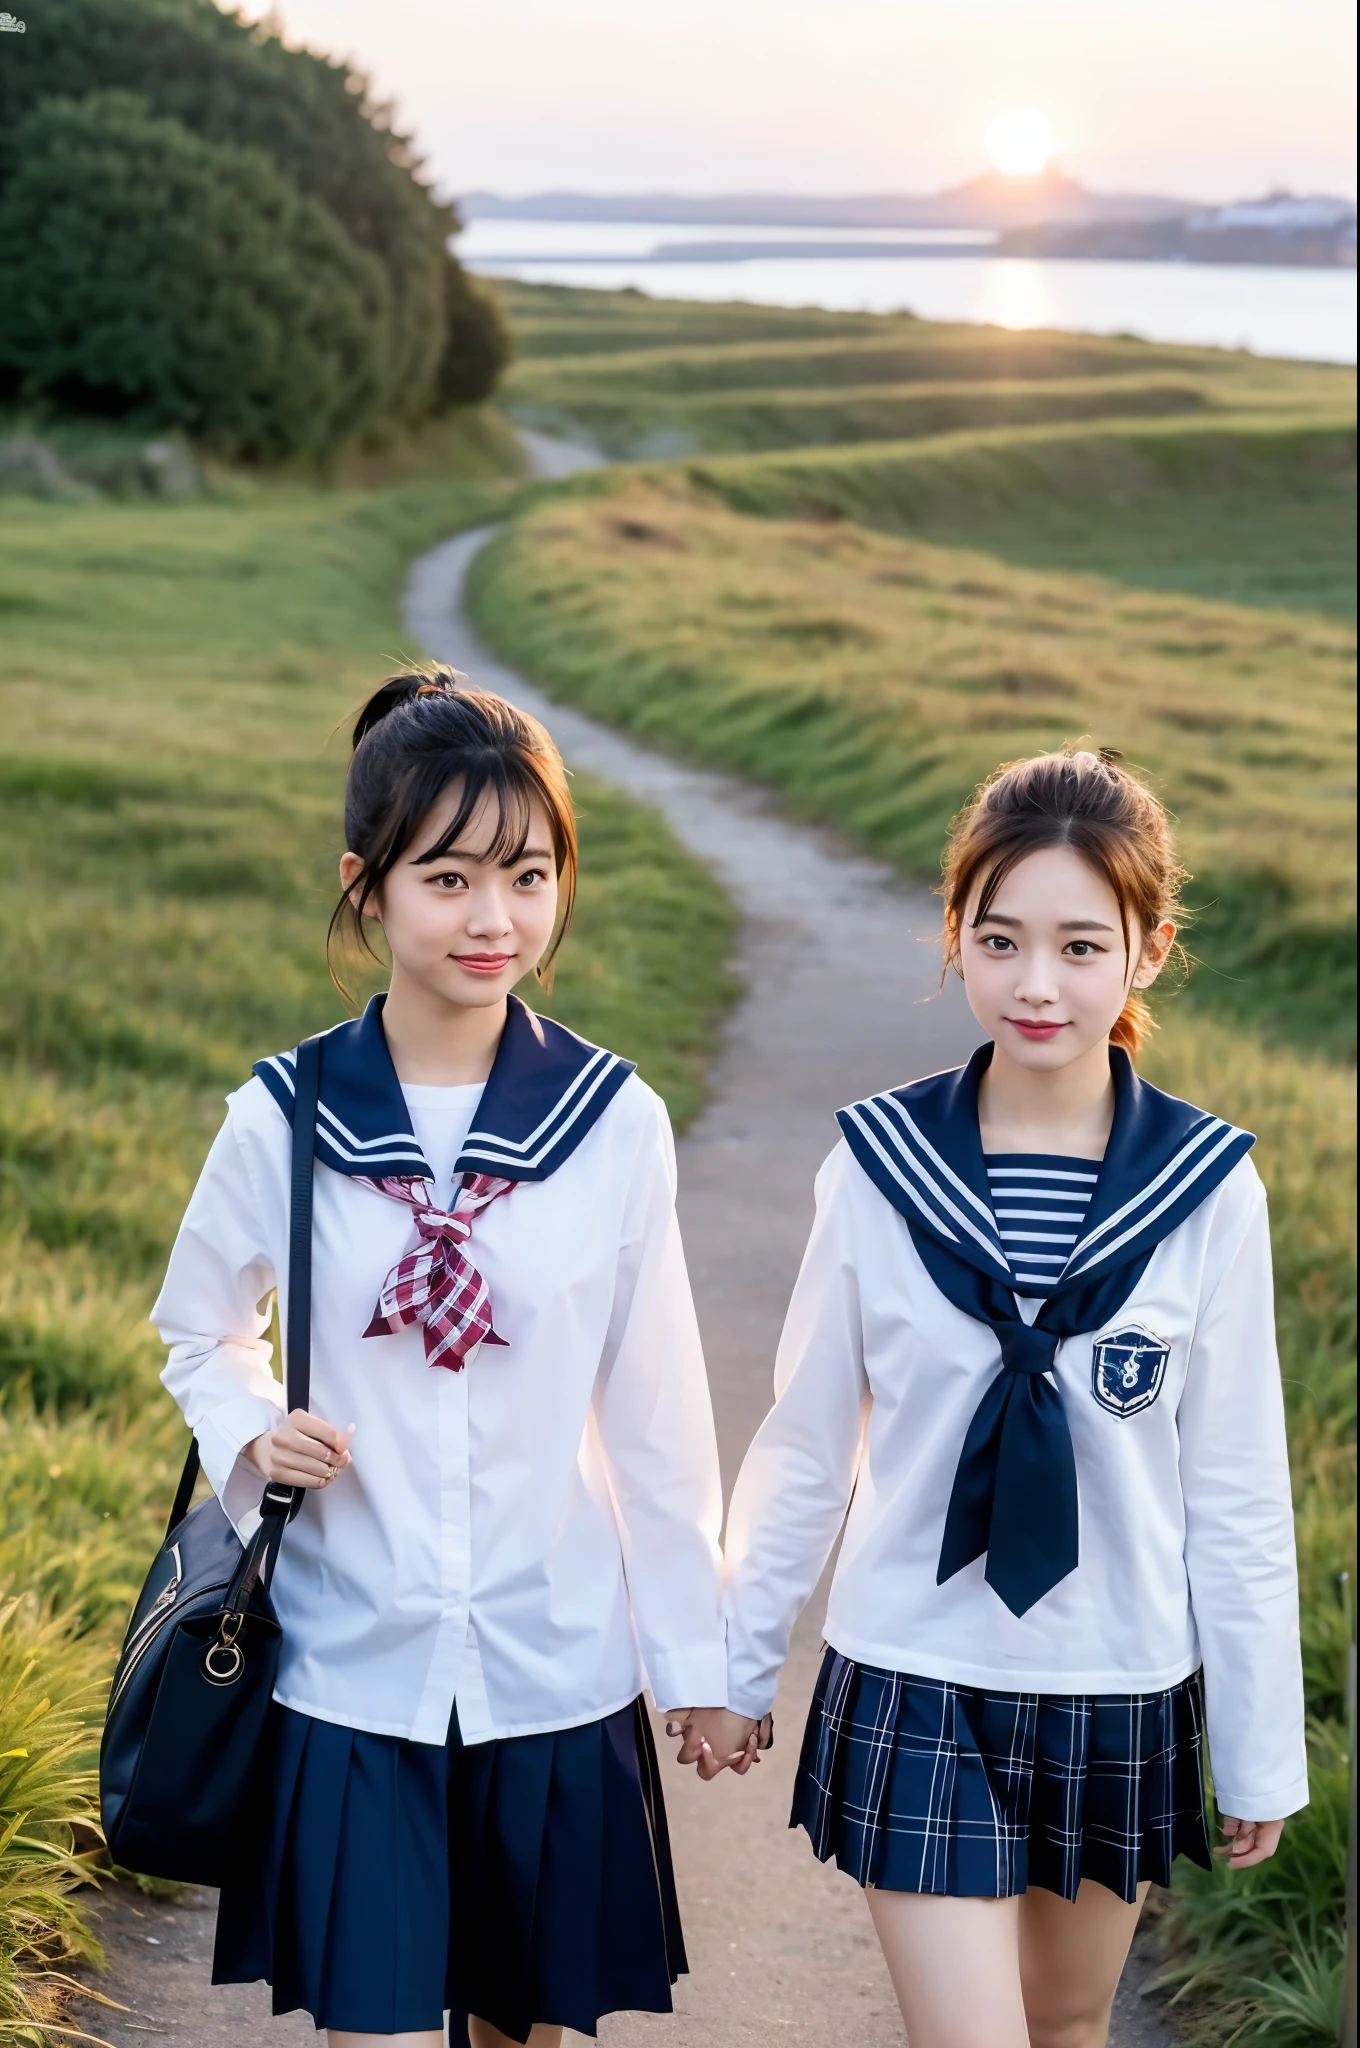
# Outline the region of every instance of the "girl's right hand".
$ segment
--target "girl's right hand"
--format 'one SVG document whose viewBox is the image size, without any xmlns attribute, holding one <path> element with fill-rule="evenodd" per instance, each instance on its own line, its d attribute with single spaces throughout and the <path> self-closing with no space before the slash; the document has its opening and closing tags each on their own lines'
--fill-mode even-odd
<svg viewBox="0 0 1360 2048">
<path fill-rule="evenodd" d="M 294 1410 L 278 1428 L 257 1437 L 245 1446 L 245 1454 L 269 1482 L 317 1489 L 326 1486 L 351 1462 L 349 1446 L 354 1432 L 354 1424 L 343 1430 L 304 1409 Z"/>
<path fill-rule="evenodd" d="M 770 1746 L 769 1738 L 760 1740 L 766 1725 L 721 1707 L 701 1707 L 667 1719 L 665 1732 L 672 1737 L 681 1736 L 681 1746 L 676 1759 L 683 1764 L 696 1763 L 701 1780 L 710 1781 L 727 1768 L 739 1776 L 744 1775 L 759 1758 L 759 1748 Z"/>
<path fill-rule="evenodd" d="M 1272 1857 L 1277 1850 L 1285 1825 L 1285 1821 L 1245 1821 L 1223 1814 L 1220 1818 L 1220 1829 L 1228 1840 L 1213 1853 L 1226 1860 L 1229 1870 L 1250 1868 Z"/>
</svg>

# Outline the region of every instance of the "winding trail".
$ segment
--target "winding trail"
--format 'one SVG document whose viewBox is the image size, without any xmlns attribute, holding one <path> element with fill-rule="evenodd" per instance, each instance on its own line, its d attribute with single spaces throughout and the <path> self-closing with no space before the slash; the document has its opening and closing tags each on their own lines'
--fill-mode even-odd
<svg viewBox="0 0 1360 2048">
<path fill-rule="evenodd" d="M 774 1347 L 811 1218 L 813 1175 L 834 1141 L 833 1110 L 854 1097 L 964 1058 L 979 1034 L 954 981 L 938 994 L 937 905 L 928 893 L 824 835 L 781 819 L 768 797 L 735 779 L 660 757 L 540 692 L 481 647 L 460 606 L 467 568 L 495 528 L 460 533 L 413 564 L 402 613 L 407 638 L 544 720 L 568 760 L 661 810 L 678 837 L 711 867 L 742 913 L 737 968 L 745 989 L 729 1020 L 706 1108 L 680 1145 L 680 1213 L 712 1382 L 725 1484 L 729 1491 L 743 1452 L 768 1405 Z M 862 1903 L 849 1881 L 819 1864 L 786 1824 L 799 1738 L 818 1660 L 824 1586 L 799 1624 L 776 1710 L 778 1744 L 744 1782 L 725 1776 L 709 1787 L 672 1767 L 665 1778 L 692 1973 L 678 1985 L 675 2019 L 621 2015 L 602 2024 L 605 2048 L 903 2048 L 902 2022 Z M 101 2013 L 93 2027 L 118 2048 L 140 2048 L 150 2034 L 188 2048 L 315 2042 L 306 2020 L 270 2021 L 263 1987 L 208 1992 L 211 1915 L 123 1898 L 104 1909 L 115 1969 L 100 1988 L 137 2004 L 130 2024 Z M 1172 2038 L 1126 1980 L 1112 2040 L 1117 2048 L 1149 2048 Z M 560 477 L 599 460 L 592 451 L 523 436 L 535 473 Z"/>
</svg>

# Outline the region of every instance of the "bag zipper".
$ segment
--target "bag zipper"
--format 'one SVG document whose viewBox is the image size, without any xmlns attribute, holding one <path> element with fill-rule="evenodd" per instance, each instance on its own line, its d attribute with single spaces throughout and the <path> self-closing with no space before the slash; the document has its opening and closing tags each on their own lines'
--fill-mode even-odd
<svg viewBox="0 0 1360 2048">
<path fill-rule="evenodd" d="M 147 1615 L 125 1647 L 123 1665 L 116 1687 L 109 1700 L 108 1711 L 112 1710 L 145 1652 L 157 1636 L 177 1598 L 183 1579 L 183 1570 L 179 1544 L 170 1546 L 175 1568 L 173 1577 L 157 1597 Z"/>
</svg>

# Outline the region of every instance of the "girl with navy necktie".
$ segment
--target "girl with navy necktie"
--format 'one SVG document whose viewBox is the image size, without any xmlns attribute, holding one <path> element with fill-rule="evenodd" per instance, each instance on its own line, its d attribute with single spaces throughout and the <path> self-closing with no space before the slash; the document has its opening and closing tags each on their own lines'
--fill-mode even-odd
<svg viewBox="0 0 1360 2048">
<path fill-rule="evenodd" d="M 816 1187 L 816 1219 L 778 1353 L 774 1405 L 745 1459 L 728 1519 L 730 1713 L 696 1716 L 686 1741 L 734 1754 L 770 1708 L 793 1625 L 843 1530 L 825 1629 L 827 1648 L 803 1744 L 790 1823 L 863 1888 L 914 2048 L 1099 2048 L 1148 1884 L 1168 1882 L 1175 1856 L 1211 1860 L 1203 1778 L 1206 1741 L 1230 1867 L 1263 1861 L 1307 1796 L 1295 1560 L 1266 1208 L 1248 1133 L 1146 1084 L 1133 1062 L 1151 1022 L 1143 995 L 1173 951 L 1181 873 L 1164 810 L 1115 757 L 1066 750 L 999 770 L 957 821 L 944 861 L 945 946 L 987 1040 L 965 1065 L 850 1105 Z"/>
<path fill-rule="evenodd" d="M 163 1378 L 197 1435 L 204 1472 L 243 1536 L 253 1530 L 266 1481 L 309 1490 L 283 1537 L 271 1589 L 284 1641 L 257 1807 L 244 1813 L 219 1911 L 214 1981 L 271 1983 L 275 2013 L 304 2009 L 336 2048 L 397 2041 L 421 2048 L 453 2044 L 556 2046 L 564 2026 L 593 2036 L 601 2015 L 624 2007 L 665 2013 L 685 1956 L 644 1687 L 664 1710 L 723 1703 L 727 1680 L 719 1573 L 720 1479 L 709 1395 L 675 1214 L 675 1156 L 665 1107 L 626 1061 L 538 1015 L 511 991 L 549 963 L 569 919 L 576 871 L 575 825 L 562 763 L 542 726 L 448 670 L 390 677 L 359 714 L 345 796 L 345 847 L 333 934 L 381 932 L 391 959 L 390 989 L 358 1018 L 323 1034 L 315 1131 L 293 1133 L 295 1052 L 264 1059 L 235 1095 L 189 1206 L 153 1316 L 171 1350 Z M 315 1146 L 311 1403 L 288 1415 L 266 1338 L 272 1295 L 287 1296 L 290 1148 Z"/>
</svg>

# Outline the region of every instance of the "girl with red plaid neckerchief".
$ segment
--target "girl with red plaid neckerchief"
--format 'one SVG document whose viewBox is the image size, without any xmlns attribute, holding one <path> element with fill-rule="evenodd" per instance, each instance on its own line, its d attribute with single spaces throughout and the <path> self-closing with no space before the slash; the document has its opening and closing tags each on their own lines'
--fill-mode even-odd
<svg viewBox="0 0 1360 2048">
<path fill-rule="evenodd" d="M 266 1341 L 271 1294 L 286 1291 L 294 1053 L 264 1060 L 235 1095 L 188 1209 L 153 1316 L 171 1350 L 164 1378 L 197 1436 L 204 1470 L 242 1534 L 252 1529 L 267 1480 L 309 1489 L 281 1548 L 271 1591 L 284 1634 L 262 1810 L 243 1815 L 234 1873 L 221 1895 L 214 1981 L 270 1981 L 276 2012 L 305 2009 L 335 2048 L 395 2040 L 438 2048 L 447 2009 L 453 2043 L 551 2045 L 618 2008 L 666 2011 L 685 1957 L 643 1686 L 668 1710 L 724 1703 L 727 1679 L 718 1584 L 719 1473 L 708 1390 L 674 1209 L 675 1159 L 665 1108 L 625 1061 L 535 1014 L 511 990 L 549 962 L 569 919 L 577 860 L 574 821 L 561 760 L 541 725 L 446 669 L 390 677 L 359 714 L 346 792 L 342 894 L 332 933 L 381 927 L 392 960 L 389 992 L 323 1038 L 315 1149 L 311 1409 L 287 1415 Z"/>
</svg>

